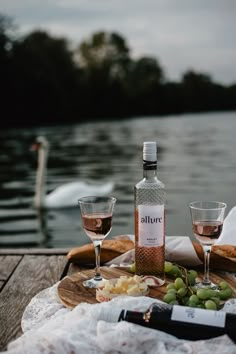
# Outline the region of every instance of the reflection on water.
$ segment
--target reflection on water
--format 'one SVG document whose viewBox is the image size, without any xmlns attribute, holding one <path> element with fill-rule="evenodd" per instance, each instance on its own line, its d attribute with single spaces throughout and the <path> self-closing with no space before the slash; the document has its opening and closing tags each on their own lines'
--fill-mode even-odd
<svg viewBox="0 0 236 354">
<path fill-rule="evenodd" d="M 30 149 L 36 135 L 45 135 L 50 142 L 50 151 L 48 163 L 47 190 L 50 191 L 61 184 L 79 180 L 94 183 L 101 183 L 112 180 L 115 184 L 113 194 L 117 199 L 113 221 L 113 229 L 109 237 L 119 234 L 133 233 L 133 185 L 142 178 L 142 142 L 146 140 L 155 140 L 158 144 L 158 161 L 159 177 L 167 186 L 167 208 L 166 229 L 168 235 L 191 235 L 191 226 L 188 205 L 189 201 L 204 199 L 220 200 L 228 203 L 228 210 L 236 204 L 234 192 L 236 169 L 235 151 L 236 147 L 235 133 L 236 129 L 236 113 L 219 113 L 215 114 L 186 115 L 174 117 L 129 119 L 125 121 L 105 122 L 58 127 L 45 127 L 29 129 L 11 129 L 0 132 L 0 189 L 0 247 L 69 247 L 89 242 L 81 227 L 79 207 L 66 209 L 52 210 L 40 215 L 32 206 L 35 184 L 37 157 Z"/>
</svg>

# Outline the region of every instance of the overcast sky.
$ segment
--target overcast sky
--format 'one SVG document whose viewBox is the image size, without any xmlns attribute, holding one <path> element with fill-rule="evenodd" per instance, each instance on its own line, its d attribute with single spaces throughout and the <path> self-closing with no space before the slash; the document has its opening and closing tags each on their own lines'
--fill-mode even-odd
<svg viewBox="0 0 236 354">
<path fill-rule="evenodd" d="M 236 0 L 0 0 L 0 12 L 13 18 L 22 34 L 38 27 L 48 30 L 53 35 L 65 36 L 79 44 L 83 39 L 88 38 L 96 31 L 101 30 L 118 32 L 125 38 L 130 49 L 133 58 L 148 55 L 158 59 L 169 80 L 179 80 L 184 72 L 189 69 L 193 69 L 198 72 L 210 74 L 215 82 L 230 84 L 236 81 Z"/>
</svg>

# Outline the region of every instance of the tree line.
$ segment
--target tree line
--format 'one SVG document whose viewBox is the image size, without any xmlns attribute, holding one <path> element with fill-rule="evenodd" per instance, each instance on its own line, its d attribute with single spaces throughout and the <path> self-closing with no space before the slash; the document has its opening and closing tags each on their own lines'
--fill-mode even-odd
<svg viewBox="0 0 236 354">
<path fill-rule="evenodd" d="M 9 17 L 0 14 L 0 80 L 1 84 L 0 103 L 1 125 L 19 125 L 58 124 L 68 122 L 78 123 L 88 119 L 92 120 L 124 118 L 130 116 L 177 114 L 187 112 L 220 111 L 236 110 L 236 84 L 227 86 L 213 81 L 211 75 L 190 70 L 186 71 L 182 76 L 180 82 L 168 81 L 158 59 L 150 56 L 144 56 L 137 59 L 132 58 L 126 40 L 119 33 L 107 33 L 101 31 L 93 34 L 78 45 L 73 47 L 68 39 L 55 37 L 43 30 L 35 30 L 22 37 L 18 36 L 13 22 Z"/>
</svg>

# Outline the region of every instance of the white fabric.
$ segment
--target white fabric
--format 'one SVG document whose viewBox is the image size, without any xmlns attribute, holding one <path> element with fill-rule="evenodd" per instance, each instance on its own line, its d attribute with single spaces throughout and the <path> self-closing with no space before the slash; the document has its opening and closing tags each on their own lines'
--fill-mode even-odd
<svg viewBox="0 0 236 354">
<path fill-rule="evenodd" d="M 236 245 L 236 206 L 230 210 L 230 211 L 224 221 L 223 228 L 221 235 L 219 238 L 215 243 L 216 244 L 223 244 Z"/>
<path fill-rule="evenodd" d="M 196 266 L 202 264 L 202 261 L 198 257 L 195 251 L 191 241 L 189 237 L 185 236 L 167 236 L 166 239 L 165 252 L 165 256 L 166 260 L 177 263 L 184 266 Z M 112 266 L 126 266 L 134 261 L 134 250 L 131 250 L 107 263 L 107 265 Z"/>
<path fill-rule="evenodd" d="M 193 246 L 191 241 L 189 237 L 181 236 L 176 237 L 172 236 L 168 236 L 170 237 L 166 237 L 166 257 L 169 261 L 177 263 L 186 266 L 186 265 L 191 266 L 196 266 L 202 263 L 198 257 Z"/>
<path fill-rule="evenodd" d="M 9 344 L 7 354 L 81 354 L 88 353 L 98 354 L 153 353 L 158 353 L 162 354 L 171 353 L 198 353 L 200 354 L 212 352 L 216 354 L 231 354 L 235 353 L 235 344 L 226 336 L 222 336 L 218 338 L 205 341 L 199 341 L 193 342 L 184 340 L 180 340 L 163 332 L 139 326 L 127 322 L 109 323 L 99 319 L 104 311 L 109 312 L 114 308 L 123 308 L 141 311 L 145 311 L 155 299 L 147 297 L 134 298 L 130 297 L 122 297 L 116 298 L 107 303 L 97 304 L 90 304 L 82 303 L 76 307 L 72 311 L 65 308 L 58 303 L 57 292 L 57 284 L 52 287 L 43 291 L 32 300 L 26 309 L 22 321 L 22 326 L 25 332 L 20 338 Z M 228 305 L 228 311 L 236 310 L 236 304 L 234 302 Z"/>
</svg>

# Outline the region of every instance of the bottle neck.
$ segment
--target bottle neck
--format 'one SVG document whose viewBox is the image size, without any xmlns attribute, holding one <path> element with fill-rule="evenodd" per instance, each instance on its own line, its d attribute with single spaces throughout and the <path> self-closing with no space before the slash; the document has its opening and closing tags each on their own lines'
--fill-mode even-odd
<svg viewBox="0 0 236 354">
<path fill-rule="evenodd" d="M 157 162 L 155 161 L 145 161 L 144 159 L 143 164 L 143 177 L 147 179 L 152 179 L 157 177 Z"/>
</svg>

